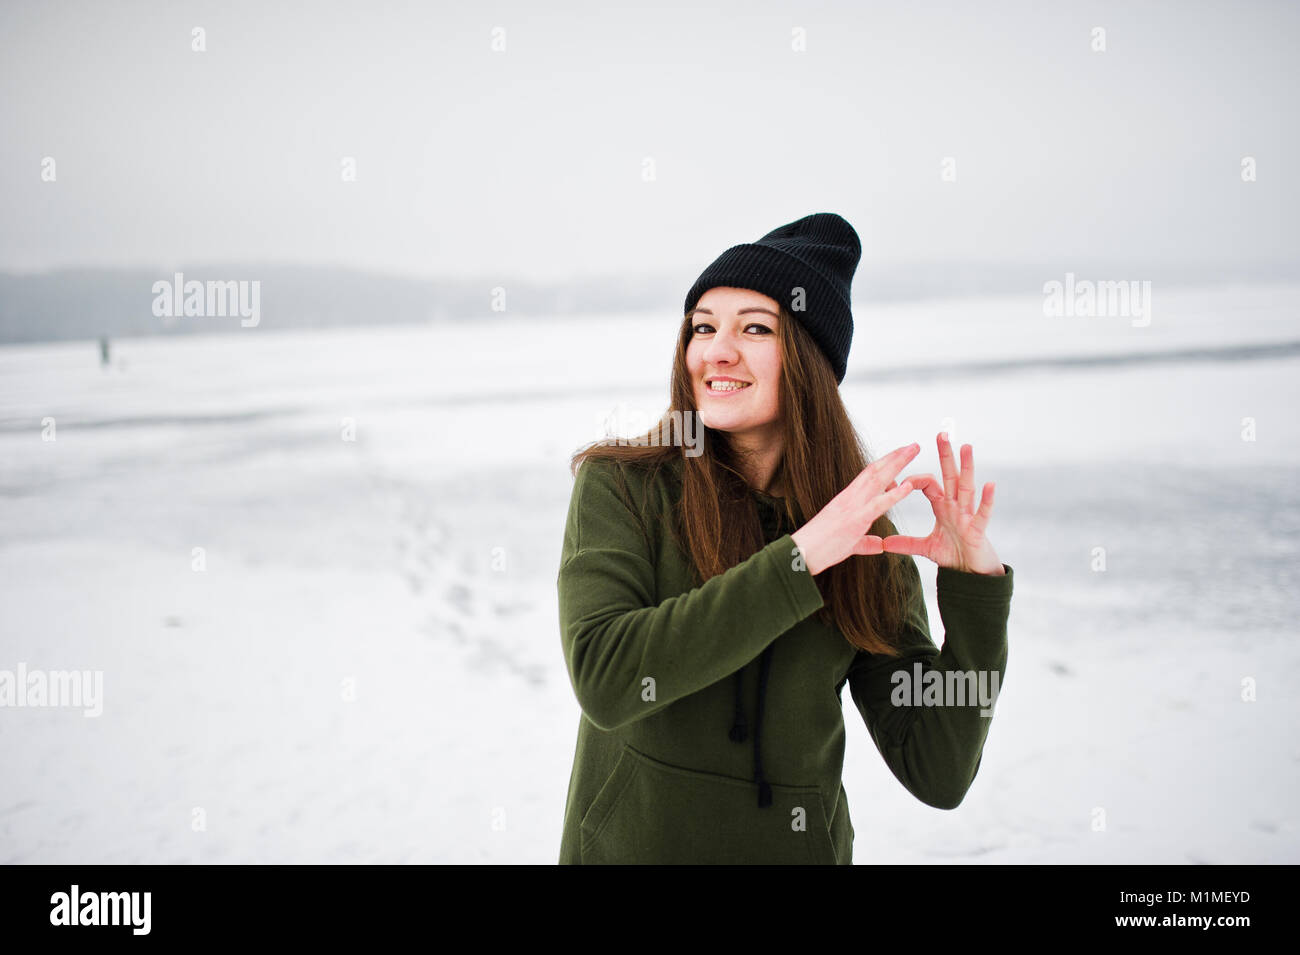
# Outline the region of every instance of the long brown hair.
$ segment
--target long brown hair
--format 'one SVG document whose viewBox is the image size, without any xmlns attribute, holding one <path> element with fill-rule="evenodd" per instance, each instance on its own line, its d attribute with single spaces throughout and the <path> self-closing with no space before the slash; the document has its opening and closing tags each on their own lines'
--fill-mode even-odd
<svg viewBox="0 0 1300 955">
<path fill-rule="evenodd" d="M 702 454 L 688 455 L 680 428 L 685 413 L 697 414 L 694 390 L 686 362 L 686 349 L 694 331 L 693 311 L 685 315 L 678 338 L 670 387 L 670 408 L 644 436 L 597 441 L 574 453 L 570 466 L 572 475 L 586 459 L 607 459 L 652 470 L 681 462 L 681 497 L 671 529 L 680 547 L 691 559 L 698 585 L 751 556 L 765 545 L 758 511 L 726 432 L 703 426 Z M 868 450 L 851 423 L 829 363 L 802 324 L 781 305 L 778 326 L 782 362 L 778 399 L 785 446 L 772 485 L 784 487 L 787 514 L 796 528 L 816 514 L 870 463 Z M 895 656 L 908 596 L 902 561 L 913 559 L 905 554 L 852 555 L 815 577 L 826 605 L 815 614 L 825 624 L 836 626 L 850 644 L 866 652 Z M 874 522 L 869 532 L 884 537 L 897 532 L 888 512 Z"/>
</svg>

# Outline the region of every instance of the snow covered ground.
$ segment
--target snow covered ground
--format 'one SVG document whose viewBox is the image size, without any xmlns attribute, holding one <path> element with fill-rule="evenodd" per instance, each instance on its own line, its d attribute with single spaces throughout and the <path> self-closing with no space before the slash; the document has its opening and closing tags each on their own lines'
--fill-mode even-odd
<svg viewBox="0 0 1300 955">
<path fill-rule="evenodd" d="M 442 326 L 119 340 L 105 369 L 92 342 L 0 347 L 0 670 L 102 670 L 103 715 L 53 707 L 0 708 L 0 862 L 555 862 L 578 717 L 559 645 L 554 580 L 570 486 L 567 459 L 615 408 L 662 411 L 677 320 L 669 313 L 571 319 L 522 316 Z M 1300 353 L 1242 354 L 1242 346 L 1300 341 L 1300 286 L 1156 291 L 1149 327 L 1119 318 L 1045 318 L 1040 295 L 861 307 L 844 395 L 874 454 L 917 439 L 924 448 L 913 470 L 938 471 L 932 437 L 942 427 L 975 446 L 977 479 L 999 486 L 990 539 L 1017 574 L 1008 671 L 978 778 L 962 806 L 948 813 L 919 804 L 890 775 L 851 706 L 845 779 L 857 833 L 855 862 L 1300 862 L 1299 649 Z M 928 510 L 918 494 L 899 510 L 905 532 L 925 533 Z M 922 561 L 936 639 L 941 639 L 932 565 Z M 1112 358 L 1084 366 L 1038 360 L 1084 354 Z M 1106 571 L 1091 569 L 1095 547 L 1106 548 Z M 1183 352 L 1181 360 L 1141 360 L 1160 352 Z M 987 371 L 986 361 L 1029 362 Z M 1258 699 L 1241 700 L 1250 677 Z"/>
</svg>

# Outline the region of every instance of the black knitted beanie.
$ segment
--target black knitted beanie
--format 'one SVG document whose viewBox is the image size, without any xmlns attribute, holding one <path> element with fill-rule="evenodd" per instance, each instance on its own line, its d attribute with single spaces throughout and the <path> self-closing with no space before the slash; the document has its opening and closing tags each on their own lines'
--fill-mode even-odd
<svg viewBox="0 0 1300 955">
<path fill-rule="evenodd" d="M 730 247 L 703 272 L 686 297 L 685 313 L 695 307 L 703 293 L 714 287 L 733 287 L 754 290 L 775 299 L 808 330 L 829 360 L 838 383 L 844 379 L 853 330 L 850 296 L 852 279 L 861 256 L 861 244 L 857 233 L 845 219 L 833 213 L 817 213 L 779 227 L 755 242 Z"/>
</svg>

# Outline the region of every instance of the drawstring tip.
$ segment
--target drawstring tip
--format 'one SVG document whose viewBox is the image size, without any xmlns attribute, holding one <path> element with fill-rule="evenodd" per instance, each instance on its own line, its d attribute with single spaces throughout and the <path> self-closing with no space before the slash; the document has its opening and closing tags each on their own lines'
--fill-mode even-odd
<svg viewBox="0 0 1300 955">
<path fill-rule="evenodd" d="M 758 804 L 759 808 L 766 808 L 771 806 L 773 800 L 771 787 L 765 779 L 759 782 L 759 791 Z"/>
</svg>

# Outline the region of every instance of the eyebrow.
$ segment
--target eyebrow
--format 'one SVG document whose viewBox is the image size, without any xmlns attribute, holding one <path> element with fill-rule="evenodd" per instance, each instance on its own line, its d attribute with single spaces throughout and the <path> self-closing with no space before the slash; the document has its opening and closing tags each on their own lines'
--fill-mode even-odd
<svg viewBox="0 0 1300 955">
<path fill-rule="evenodd" d="M 754 306 L 755 307 L 747 307 L 739 310 L 736 314 L 741 315 L 753 312 L 758 312 L 770 315 L 774 318 L 780 318 L 777 314 L 766 308 Z M 696 307 L 689 312 L 690 317 L 697 313 L 701 313 L 713 316 L 712 310 Z"/>
</svg>

